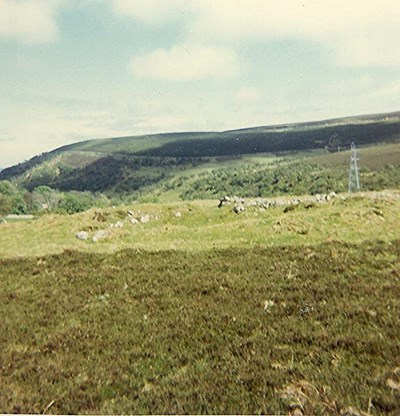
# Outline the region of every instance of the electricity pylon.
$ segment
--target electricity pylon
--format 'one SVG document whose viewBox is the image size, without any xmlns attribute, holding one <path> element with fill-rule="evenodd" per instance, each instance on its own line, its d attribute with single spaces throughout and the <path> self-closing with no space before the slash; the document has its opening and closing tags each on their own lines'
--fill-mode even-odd
<svg viewBox="0 0 400 416">
<path fill-rule="evenodd" d="M 351 145 L 351 150 L 350 167 L 349 176 L 348 191 L 349 193 L 359 191 L 360 189 L 358 163 L 357 165 L 358 160 L 356 148 L 354 142 L 352 142 Z"/>
</svg>

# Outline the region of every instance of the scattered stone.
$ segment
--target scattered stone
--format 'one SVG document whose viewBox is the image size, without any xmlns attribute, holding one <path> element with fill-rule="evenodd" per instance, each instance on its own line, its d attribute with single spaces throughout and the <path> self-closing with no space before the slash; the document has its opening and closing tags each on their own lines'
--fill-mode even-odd
<svg viewBox="0 0 400 416">
<path fill-rule="evenodd" d="M 225 197 L 221 198 L 219 203 L 218 208 L 220 208 L 225 205 L 227 205 L 231 203 L 231 198 L 228 196 L 223 196 Z"/>
<path fill-rule="evenodd" d="M 244 198 L 239 197 L 235 196 L 233 196 L 233 198 L 232 198 L 234 203 L 239 204 L 244 204 L 245 201 Z"/>
<path fill-rule="evenodd" d="M 133 217 L 134 214 L 133 211 L 129 210 L 127 212 L 128 216 Z"/>
<path fill-rule="evenodd" d="M 150 221 L 150 217 L 149 215 L 145 215 L 140 218 L 140 222 L 146 224 L 144 223 L 149 223 Z"/>
<path fill-rule="evenodd" d="M 388 378 L 385 384 L 393 390 L 395 390 L 400 391 L 400 382 L 397 381 L 392 379 L 393 378 Z"/>
<path fill-rule="evenodd" d="M 99 300 L 102 301 L 107 301 L 110 295 L 107 293 L 103 293 L 105 294 L 101 294 L 99 297 Z"/>
<path fill-rule="evenodd" d="M 122 221 L 118 221 L 118 222 L 114 224 L 114 228 L 123 228 L 124 224 Z"/>
<path fill-rule="evenodd" d="M 313 306 L 306 304 L 300 308 L 300 312 L 303 316 L 304 315 L 311 313 L 314 309 Z"/>
<path fill-rule="evenodd" d="M 270 312 L 269 309 L 276 304 L 275 303 L 273 300 L 266 300 L 264 304 L 264 311 L 266 311 Z"/>
<path fill-rule="evenodd" d="M 241 212 L 245 211 L 245 207 L 242 205 L 235 205 L 235 206 L 232 210 L 234 213 L 239 214 Z"/>
<path fill-rule="evenodd" d="M 181 212 L 176 212 L 175 215 L 176 218 L 181 218 L 182 216 Z"/>
<path fill-rule="evenodd" d="M 100 230 L 96 232 L 92 239 L 94 243 L 95 242 L 96 242 L 107 237 L 108 235 L 108 234 L 107 230 Z"/>
<path fill-rule="evenodd" d="M 384 217 L 383 211 L 379 209 L 375 208 L 373 208 L 373 210 L 374 214 L 375 214 L 381 217 Z"/>
<path fill-rule="evenodd" d="M 138 219 L 134 218 L 131 218 L 130 220 L 131 224 L 135 225 L 139 223 Z"/>
<path fill-rule="evenodd" d="M 87 240 L 89 236 L 87 232 L 85 231 L 80 231 L 75 235 L 77 239 L 82 240 Z"/>
<path fill-rule="evenodd" d="M 332 199 L 337 199 L 338 197 L 338 195 L 334 192 L 333 191 L 329 193 L 327 197 L 327 199 L 328 201 Z"/>
</svg>

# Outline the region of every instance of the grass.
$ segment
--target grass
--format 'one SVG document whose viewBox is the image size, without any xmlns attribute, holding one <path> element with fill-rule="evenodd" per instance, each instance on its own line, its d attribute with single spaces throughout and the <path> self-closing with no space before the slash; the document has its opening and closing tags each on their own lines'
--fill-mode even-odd
<svg viewBox="0 0 400 416">
<path fill-rule="evenodd" d="M 157 204 L 140 204 L 103 210 L 105 222 L 96 220 L 96 209 L 70 216 L 58 215 L 47 215 L 35 220 L 22 223 L 1 224 L 0 258 L 36 256 L 60 253 L 64 250 L 77 250 L 85 252 L 111 253 L 117 250 L 130 248 L 155 251 L 172 249 L 190 251 L 203 251 L 217 248 L 240 247 L 248 248 L 258 246 L 266 247 L 286 245 L 314 245 L 329 241 L 337 241 L 355 243 L 377 239 L 388 241 L 399 238 L 399 222 L 400 200 L 398 192 L 392 191 L 392 197 L 373 196 L 385 194 L 371 194 L 366 198 L 353 198 L 346 200 L 336 200 L 307 209 L 302 205 L 285 214 L 284 208 L 275 208 L 262 211 L 257 207 L 247 207 L 246 211 L 239 215 L 232 213 L 232 205 L 217 209 L 218 201 L 203 201 Z M 74 235 L 81 230 L 88 231 L 91 238 L 98 229 L 109 229 L 109 235 L 107 239 L 94 243 L 90 240 L 79 242 Z M 132 225 L 127 213 L 131 209 L 138 218 L 147 214 L 152 218 L 149 223 Z M 108 224 L 114 224 L 119 221 L 125 222 L 122 229 L 110 229 Z M 179 219 L 175 216 L 178 212 L 182 215 Z"/>
<path fill-rule="evenodd" d="M 366 168 L 372 170 L 378 170 L 388 165 L 392 165 L 398 167 L 400 162 L 400 143 L 389 143 L 387 144 L 382 144 L 358 149 L 358 156 L 360 159 L 359 163 L 362 169 Z M 341 167 L 344 169 L 348 167 L 350 162 L 350 151 L 340 151 L 342 152 L 332 153 L 327 155 L 315 156 L 312 160 L 323 166 L 332 167 L 336 168 Z"/>
<path fill-rule="evenodd" d="M 374 414 L 399 414 L 400 398 L 398 387 L 400 346 L 398 342 L 400 303 L 400 241 L 387 243 L 371 242 L 358 245 L 327 243 L 312 247 L 287 247 L 211 250 L 201 254 L 178 251 L 146 252 L 127 250 L 108 255 L 90 254 L 68 251 L 60 255 L 1 261 L 0 311 L 2 318 L 0 341 L 0 411 L 6 413 L 78 413 L 91 414 L 150 413 L 277 414 L 293 411 L 297 405 L 307 414 L 337 414 L 350 408 Z M 266 300 L 271 306 L 265 310 Z"/>
<path fill-rule="evenodd" d="M 307 209 L 303 205 L 285 213 L 283 207 L 261 211 L 254 206 L 239 215 L 232 213 L 230 207 L 217 208 L 216 200 L 174 204 L 141 204 L 104 210 L 101 216 L 93 210 L 72 216 L 45 216 L 33 221 L 0 225 L 0 413 L 103 414 L 257 414 L 293 413 L 299 408 L 304 414 L 400 414 L 400 326 L 398 320 L 400 312 L 400 199 L 398 190 L 378 194 L 368 193 L 344 200 L 339 199 Z M 98 242 L 76 240 L 75 232 L 86 229 L 92 237 L 96 230 L 121 220 L 124 228 L 111 228 L 109 238 Z M 153 219 L 147 224 L 131 225 L 126 213 L 129 208 L 138 216 L 148 214 Z"/>
</svg>

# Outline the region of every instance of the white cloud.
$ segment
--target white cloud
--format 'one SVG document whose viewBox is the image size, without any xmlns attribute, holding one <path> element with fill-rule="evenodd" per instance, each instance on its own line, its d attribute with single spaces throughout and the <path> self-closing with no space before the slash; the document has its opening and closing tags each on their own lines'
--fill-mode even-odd
<svg viewBox="0 0 400 416">
<path fill-rule="evenodd" d="M 192 3 L 185 0 L 162 0 L 164 1 L 156 0 L 111 0 L 115 12 L 120 15 L 129 16 L 147 23 L 154 24 L 154 23 L 158 24 L 170 20 L 176 20 L 180 16 L 184 17 L 186 9 L 187 11 L 186 5 Z"/>
<path fill-rule="evenodd" d="M 253 103 L 259 101 L 261 98 L 261 93 L 257 88 L 251 87 L 242 87 L 242 88 L 238 90 L 235 96 L 236 100 L 240 102 L 241 103 Z"/>
<path fill-rule="evenodd" d="M 1 143 L 0 162 L 0 167 L 5 167 L 30 158 L 42 152 L 46 152 L 63 145 L 84 140 L 100 137 L 115 137 L 129 135 L 132 131 L 132 125 L 120 126 L 120 120 L 113 112 L 104 110 L 90 110 L 81 108 L 73 112 L 69 112 L 64 109 L 52 109 L 46 106 L 32 106 L 14 105 L 2 113 L 7 121 L 0 132 L 1 136 L 11 139 Z"/>
<path fill-rule="evenodd" d="M 27 43 L 44 43 L 54 41 L 58 35 L 58 29 L 56 21 L 56 16 L 62 3 L 61 0 L 0 0 L 0 38 L 10 39 L 20 41 Z"/>
<path fill-rule="evenodd" d="M 158 49 L 148 54 L 139 55 L 132 58 L 128 68 L 137 76 L 143 78 L 158 79 L 172 81 L 188 81 L 199 80 L 207 78 L 227 78 L 234 77 L 239 71 L 240 63 L 236 54 L 232 49 L 226 48 L 206 46 L 198 43 L 185 43 L 173 46 L 170 50 L 162 49 Z"/>
<path fill-rule="evenodd" d="M 336 63 L 347 66 L 400 66 L 400 2 L 396 0 L 366 0 L 362 2 L 358 0 L 281 0 L 277 2 L 273 0 L 148 0 L 112 0 L 116 12 L 139 19 L 150 24 L 161 24 L 175 19 L 181 23 L 183 36 L 188 40 L 212 44 L 219 43 L 232 43 L 244 40 L 263 42 L 281 38 L 300 39 L 321 44 Z"/>
</svg>

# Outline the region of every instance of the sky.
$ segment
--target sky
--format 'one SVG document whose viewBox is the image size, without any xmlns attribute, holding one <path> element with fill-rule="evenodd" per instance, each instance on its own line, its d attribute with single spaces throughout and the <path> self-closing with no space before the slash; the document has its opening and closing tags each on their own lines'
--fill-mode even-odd
<svg viewBox="0 0 400 416">
<path fill-rule="evenodd" d="M 66 144 L 88 139 L 180 131 L 219 131 L 240 128 L 400 110 L 400 0 L 78 0 L 0 0 L 0 167 L 6 167 Z"/>
</svg>

